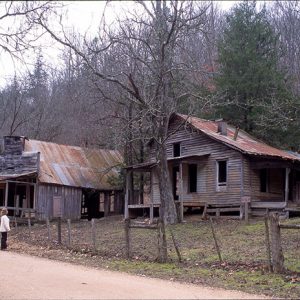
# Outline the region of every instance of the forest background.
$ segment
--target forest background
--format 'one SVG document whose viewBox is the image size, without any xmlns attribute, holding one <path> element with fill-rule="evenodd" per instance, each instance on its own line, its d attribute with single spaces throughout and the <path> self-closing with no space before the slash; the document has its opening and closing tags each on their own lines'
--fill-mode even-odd
<svg viewBox="0 0 300 300">
<path fill-rule="evenodd" d="M 288 150 L 300 151 L 300 30 L 300 5 L 299 1 L 238 2 L 227 12 L 222 11 L 218 2 L 210 1 L 136 1 L 136 9 L 124 7 L 121 15 L 108 23 L 104 9 L 97 33 L 84 35 L 63 26 L 62 3 L 54 2 L 7 2 L 1 2 L 1 21 L 0 42 L 1 54 L 8 53 L 18 63 L 26 63 L 25 53 L 30 50 L 36 57 L 34 67 L 6 81 L 0 91 L 0 135 L 21 135 L 33 139 L 87 147 L 108 148 L 122 150 L 127 164 L 143 162 L 147 154 L 147 145 L 150 140 L 156 140 L 158 147 L 158 159 L 163 160 L 166 125 L 170 116 L 175 112 L 211 119 L 223 118 L 232 124 L 275 146 Z M 43 48 L 35 43 L 40 37 L 45 35 L 61 45 L 59 67 L 55 61 L 52 65 L 44 59 Z"/>
<path fill-rule="evenodd" d="M 181 61 L 180 75 L 176 80 L 174 89 L 181 88 L 181 98 L 177 100 L 175 111 L 211 119 L 224 118 L 229 122 L 276 146 L 296 151 L 300 150 L 299 102 L 300 90 L 300 7 L 299 1 L 271 1 L 264 6 L 254 2 L 238 3 L 229 11 L 223 13 L 218 3 L 201 1 L 195 9 L 202 13 L 198 25 L 191 34 L 187 34 L 184 43 L 184 52 L 178 51 L 172 53 L 173 60 Z M 113 44 L 112 39 L 120 36 L 121 30 L 130 32 L 129 18 L 116 20 L 114 26 L 106 27 L 102 19 L 98 27 L 104 30 L 88 40 L 77 32 L 63 33 L 84 52 L 83 56 L 65 45 L 60 54 L 63 64 L 59 66 L 51 65 L 44 60 L 42 47 L 35 48 L 36 61 L 33 69 L 8 81 L 0 90 L 0 135 L 24 135 L 30 138 L 81 146 L 124 149 L 128 142 L 133 141 L 133 161 L 139 161 L 141 152 L 151 136 L 145 133 L 149 128 L 143 128 L 139 107 L 131 104 L 128 93 L 117 86 L 96 76 L 94 70 L 106 68 L 115 68 L 114 73 L 124 72 L 124 63 L 132 80 L 138 80 L 139 72 L 136 60 L 140 59 L 134 52 L 128 53 L 120 45 Z M 19 60 L 21 51 L 31 47 L 30 42 L 26 40 L 25 30 L 29 34 L 31 24 L 20 23 L 20 31 L 23 36 L 9 36 L 10 32 L 1 32 L 1 51 L 8 51 Z M 53 9 L 56 13 L 60 9 L 45 2 L 41 10 L 52 10 L 48 17 L 53 19 Z M 6 46 L 18 43 L 17 37 L 24 43 L 24 49 L 12 49 Z M 98 51 L 98 46 L 105 44 L 109 45 L 106 51 Z M 14 3 L 10 9 L 21 9 L 22 4 Z M 93 69 L 88 65 L 91 61 L 93 65 Z M 111 45 L 106 40 L 109 36 Z M 188 77 L 184 69 L 188 69 Z M 27 18 L 27 22 L 33 21 Z M 130 45 L 138 47 L 142 45 Z"/>
</svg>

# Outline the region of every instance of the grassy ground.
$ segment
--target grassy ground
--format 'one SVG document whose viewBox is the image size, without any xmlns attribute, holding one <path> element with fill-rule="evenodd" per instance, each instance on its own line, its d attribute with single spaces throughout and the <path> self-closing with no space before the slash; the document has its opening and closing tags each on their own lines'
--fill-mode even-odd
<svg viewBox="0 0 300 300">
<path fill-rule="evenodd" d="M 47 228 L 45 224 L 32 225 L 30 237 L 26 225 L 12 230 L 10 237 L 10 248 L 15 251 L 96 267 L 122 271 L 145 276 L 157 277 L 166 279 L 233 289 L 285 298 L 300 298 L 300 230 L 282 230 L 282 243 L 285 259 L 286 273 L 281 275 L 271 274 L 267 271 L 267 259 L 265 243 L 265 228 L 263 220 L 251 220 L 248 225 L 241 221 L 224 219 L 214 222 L 217 238 L 220 245 L 223 262 L 220 263 L 216 251 L 209 222 L 200 220 L 198 214 L 188 218 L 186 223 L 171 226 L 184 261 L 179 263 L 168 229 L 168 247 L 169 261 L 166 265 L 157 263 L 157 231 L 144 229 L 132 229 L 131 234 L 132 247 L 131 260 L 126 260 L 124 256 L 125 251 L 124 228 L 123 220 L 119 217 L 108 218 L 96 221 L 96 252 L 93 248 L 91 226 L 89 221 L 81 221 L 72 224 L 71 247 L 66 246 L 68 240 L 67 227 L 64 223 L 62 228 L 63 246 L 57 244 L 57 227 L 55 223 L 51 224 L 51 238 L 49 242 Z M 289 224 L 300 224 L 300 218 L 283 221 Z"/>
</svg>

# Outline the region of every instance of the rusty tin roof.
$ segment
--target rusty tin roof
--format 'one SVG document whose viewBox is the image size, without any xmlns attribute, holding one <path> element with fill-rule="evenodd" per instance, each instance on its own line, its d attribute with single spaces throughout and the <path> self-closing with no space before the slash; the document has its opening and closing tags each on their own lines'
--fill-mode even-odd
<svg viewBox="0 0 300 300">
<path fill-rule="evenodd" d="M 238 135 L 236 140 L 234 140 L 234 136 L 236 128 L 227 124 L 227 134 L 226 136 L 219 133 L 217 131 L 218 126 L 216 121 L 211 121 L 202 119 L 195 117 L 179 114 L 175 114 L 179 117 L 190 124 L 196 129 L 202 132 L 212 138 L 225 144 L 230 147 L 240 151 L 246 154 L 260 156 L 271 156 L 269 157 L 284 159 L 296 161 L 300 161 L 300 157 L 286 151 L 278 149 L 267 144 L 255 138 L 249 134 L 242 130 L 239 130 Z"/>
<path fill-rule="evenodd" d="M 75 146 L 64 145 L 34 140 L 26 140 L 24 151 L 35 152 L 40 152 L 39 182 L 46 183 L 77 187 L 90 188 L 101 190 L 111 190 L 115 189 L 108 181 L 109 177 L 118 175 L 118 171 L 123 160 L 123 159 L 119 151 L 114 150 L 94 149 L 83 148 Z"/>
</svg>

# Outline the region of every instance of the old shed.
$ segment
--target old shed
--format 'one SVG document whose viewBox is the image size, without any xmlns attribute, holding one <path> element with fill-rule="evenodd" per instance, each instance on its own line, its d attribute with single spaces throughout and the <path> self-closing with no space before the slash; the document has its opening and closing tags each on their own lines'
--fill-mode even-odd
<svg viewBox="0 0 300 300">
<path fill-rule="evenodd" d="M 9 136 L 2 138 L 2 143 L 0 159 L 0 205 L 10 208 L 9 213 L 19 216 L 31 208 L 37 219 L 60 217 L 74 219 L 85 218 L 92 218 L 122 213 L 123 209 L 123 201 L 121 188 L 116 184 L 122 160 L 121 154 L 116 150 L 91 149 L 27 139 L 23 137 Z"/>
</svg>

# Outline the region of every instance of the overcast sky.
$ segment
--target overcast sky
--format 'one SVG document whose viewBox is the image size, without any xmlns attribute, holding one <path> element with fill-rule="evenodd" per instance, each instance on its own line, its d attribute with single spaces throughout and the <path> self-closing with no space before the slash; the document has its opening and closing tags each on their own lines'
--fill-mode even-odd
<svg viewBox="0 0 300 300">
<path fill-rule="evenodd" d="M 102 16 L 106 1 L 63 1 L 65 8 L 67 11 L 64 16 L 63 23 L 65 27 L 70 29 L 73 28 L 83 34 L 87 32 L 90 33 L 96 33 L 100 21 Z M 28 70 L 32 69 L 32 65 L 35 59 L 35 54 L 31 52 L 26 54 L 24 58 L 27 64 L 26 66 L 17 62 L 17 63 L 12 62 L 9 56 L 1 51 L 0 68 L 0 87 L 4 86 L 6 82 L 11 80 L 16 72 L 17 76 Z M 58 45 L 51 40 L 43 39 L 38 42 L 43 46 L 42 51 L 45 61 L 52 64 L 56 61 L 58 62 L 57 57 L 59 54 Z M 127 6 L 128 7 L 135 5 L 133 1 L 122 1 L 122 5 L 118 1 L 113 1 L 108 4 L 105 17 L 108 22 L 113 20 L 115 15 L 122 12 L 121 7 Z M 223 10 L 229 10 L 237 1 L 215 1 L 218 2 Z"/>
</svg>

